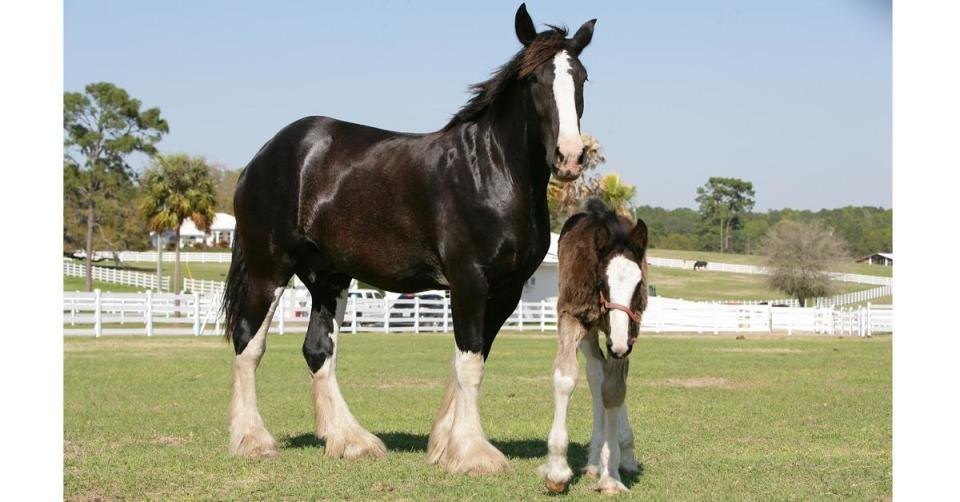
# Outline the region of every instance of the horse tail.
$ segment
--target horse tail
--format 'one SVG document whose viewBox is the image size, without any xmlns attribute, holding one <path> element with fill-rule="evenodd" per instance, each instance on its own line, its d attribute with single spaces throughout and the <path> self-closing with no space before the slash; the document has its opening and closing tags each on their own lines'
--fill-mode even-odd
<svg viewBox="0 0 960 502">
<path fill-rule="evenodd" d="M 244 255 L 240 245 L 240 234 L 238 228 L 234 236 L 232 247 L 232 257 L 224 289 L 221 310 L 225 320 L 225 337 L 229 342 L 236 331 L 236 327 L 239 323 L 244 301 L 248 294 L 247 267 Z"/>
</svg>

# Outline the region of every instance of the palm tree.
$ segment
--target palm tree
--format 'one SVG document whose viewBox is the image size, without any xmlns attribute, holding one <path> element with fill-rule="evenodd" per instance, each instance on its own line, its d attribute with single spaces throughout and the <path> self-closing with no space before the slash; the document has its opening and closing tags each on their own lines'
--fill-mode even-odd
<svg viewBox="0 0 960 502">
<path fill-rule="evenodd" d="M 180 254 L 180 228 L 184 220 L 190 218 L 199 230 L 208 231 L 214 217 L 214 210 L 216 203 L 216 192 L 209 168 L 202 157 L 192 157 L 182 153 L 178 154 L 156 156 L 152 166 L 145 173 L 143 183 L 144 194 L 141 205 L 141 209 L 148 222 L 150 229 L 156 232 L 159 237 L 164 230 L 175 230 L 175 261 L 173 290 L 178 294 L 181 290 Z"/>
<path fill-rule="evenodd" d="M 552 225 L 558 229 L 567 218 L 578 210 L 583 200 L 592 194 L 591 182 L 586 173 L 594 169 L 605 161 L 600 142 L 594 137 L 584 133 L 581 137 L 584 147 L 584 153 L 583 174 L 577 180 L 570 182 L 561 182 L 551 177 L 548 187 L 548 205 L 552 219 Z"/>
<path fill-rule="evenodd" d="M 599 189 L 598 194 L 612 209 L 625 216 L 633 218 L 630 210 L 631 202 L 636 192 L 636 187 L 625 183 L 621 181 L 619 174 L 615 173 L 611 173 L 601 177 L 599 181 Z"/>
</svg>

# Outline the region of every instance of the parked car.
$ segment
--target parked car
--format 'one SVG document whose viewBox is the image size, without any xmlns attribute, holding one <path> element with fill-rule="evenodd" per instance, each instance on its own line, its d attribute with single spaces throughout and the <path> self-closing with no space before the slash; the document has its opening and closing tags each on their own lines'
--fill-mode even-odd
<svg viewBox="0 0 960 502">
<path fill-rule="evenodd" d="M 420 298 L 420 326 L 442 326 L 444 317 L 443 302 L 447 295 L 446 291 L 427 291 L 419 293 L 405 293 L 400 295 L 391 309 L 391 325 L 400 326 L 413 326 L 416 305 L 415 300 Z"/>
</svg>

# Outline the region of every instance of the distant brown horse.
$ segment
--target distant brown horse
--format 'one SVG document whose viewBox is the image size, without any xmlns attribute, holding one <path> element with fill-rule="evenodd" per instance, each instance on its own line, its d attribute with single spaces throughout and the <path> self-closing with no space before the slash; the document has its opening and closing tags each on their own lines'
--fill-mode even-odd
<svg viewBox="0 0 960 502">
<path fill-rule="evenodd" d="M 577 347 L 584 353 L 588 380 L 593 400 L 593 433 L 585 472 L 600 477 L 597 489 L 604 493 L 618 493 L 627 491 L 618 471 L 637 472 L 639 467 L 634 455 L 633 433 L 629 425 L 624 402 L 629 353 L 639 333 L 641 315 L 647 304 L 647 227 L 641 219 L 635 224 L 612 211 L 597 199 L 590 199 L 585 213 L 579 213 L 570 218 L 563 227 L 559 242 L 560 291 L 558 302 L 559 326 L 559 346 L 553 377 L 555 392 L 555 415 L 548 441 L 548 460 L 539 470 L 551 492 L 562 492 L 573 475 L 566 458 L 568 439 L 566 420 L 567 408 L 578 378 Z M 607 351 L 605 355 L 599 345 L 598 332 L 605 333 Z"/>
</svg>

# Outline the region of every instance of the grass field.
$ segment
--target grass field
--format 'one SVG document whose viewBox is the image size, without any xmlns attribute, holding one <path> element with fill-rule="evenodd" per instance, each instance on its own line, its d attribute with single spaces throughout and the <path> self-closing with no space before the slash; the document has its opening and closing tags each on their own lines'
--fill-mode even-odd
<svg viewBox="0 0 960 502">
<path fill-rule="evenodd" d="M 784 293 L 769 287 L 765 281 L 767 276 L 757 275 L 699 271 L 654 267 L 650 267 L 648 282 L 656 288 L 657 295 L 666 297 L 690 300 L 762 300 L 781 299 L 787 297 Z M 837 294 L 874 288 L 874 286 L 853 283 L 837 282 Z"/>
<path fill-rule="evenodd" d="M 66 338 L 64 342 L 64 490 L 69 500 L 150 499 L 249 499 L 510 500 L 548 498 L 535 471 L 546 455 L 545 442 L 552 415 L 551 365 L 557 345 L 553 336 L 503 334 L 494 347 L 481 393 L 481 412 L 488 437 L 510 457 L 513 470 L 503 475 L 474 478 L 450 475 L 424 461 L 424 451 L 433 415 L 441 399 L 453 349 L 450 335 L 343 335 L 338 371 L 345 398 L 360 421 L 386 441 L 389 456 L 379 461 L 343 461 L 324 458 L 322 442 L 313 439 L 309 381 L 297 336 L 272 336 L 258 375 L 260 411 L 280 445 L 280 457 L 263 462 L 227 456 L 226 410 L 229 398 L 232 352 L 222 340 L 189 338 Z M 643 474 L 625 481 L 632 491 L 627 498 L 690 500 L 880 499 L 891 494 L 891 339 L 790 338 L 641 336 L 634 351 L 627 398 Z M 589 393 L 582 375 L 570 409 L 571 465 L 575 471 L 584 465 L 590 428 Z M 580 476 L 574 480 L 568 499 L 594 498 L 595 480 Z"/>
<path fill-rule="evenodd" d="M 763 265 L 763 257 L 758 255 L 679 250 L 673 250 L 653 248 L 649 252 L 650 256 L 661 258 L 683 259 L 690 260 L 704 260 L 710 262 L 755 265 Z M 851 262 L 843 266 L 840 271 L 865 275 L 892 276 L 894 268 L 890 267 Z"/>
</svg>

